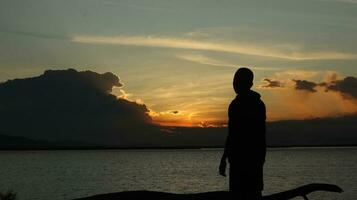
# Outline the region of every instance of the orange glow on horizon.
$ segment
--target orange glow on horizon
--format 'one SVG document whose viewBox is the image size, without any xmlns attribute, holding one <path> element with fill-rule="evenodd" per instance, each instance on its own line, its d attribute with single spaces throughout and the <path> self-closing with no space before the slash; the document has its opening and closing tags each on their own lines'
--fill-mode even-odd
<svg viewBox="0 0 357 200">
<path fill-rule="evenodd" d="M 273 80 L 278 80 L 283 83 L 283 87 L 273 88 L 268 88 L 261 86 L 256 82 L 253 89 L 259 92 L 266 105 L 267 115 L 267 122 L 287 120 L 305 120 L 319 118 L 343 116 L 357 113 L 357 102 L 355 98 L 348 98 L 339 92 L 333 91 L 327 91 L 325 87 L 316 85 L 315 91 L 297 90 L 293 79 L 310 80 L 317 83 L 324 81 L 330 82 L 336 79 L 342 80 L 343 77 L 332 71 L 327 71 L 323 72 L 317 71 L 290 70 L 290 71 L 279 72 L 269 78 Z M 196 87 L 195 84 L 188 84 L 188 88 L 195 86 L 190 90 L 174 87 L 159 90 L 155 96 L 150 95 L 146 97 L 149 101 L 138 99 L 142 97 L 125 91 L 121 88 L 111 93 L 120 98 L 143 105 L 144 104 L 148 110 L 147 114 L 151 117 L 153 123 L 161 126 L 176 127 L 222 127 L 227 126 L 227 110 L 229 103 L 234 96 L 229 92 L 221 94 L 217 93 L 218 90 L 205 90 L 201 93 L 194 92 L 197 90 L 201 91 L 203 87 Z M 224 86 L 222 90 L 232 90 Z M 206 88 L 208 86 L 213 87 L 214 85 L 205 84 Z M 185 96 L 184 100 L 181 98 L 183 93 Z M 228 85 L 225 81 L 222 85 Z M 161 99 L 165 99 L 164 103 Z"/>
<path fill-rule="evenodd" d="M 161 126 L 174 127 L 199 127 L 203 128 L 214 127 L 226 127 L 227 125 L 227 124 L 220 121 L 216 122 L 194 122 L 184 121 L 166 120 L 168 121 L 160 120 L 154 120 L 153 123 Z"/>
<path fill-rule="evenodd" d="M 148 114 L 152 119 L 154 124 L 156 124 L 162 126 L 183 127 L 222 127 L 226 126 L 227 122 L 223 119 L 218 118 L 211 118 L 208 116 L 204 116 L 204 115 L 192 112 L 184 111 L 174 111 L 156 112 L 152 110 L 150 110 Z"/>
</svg>

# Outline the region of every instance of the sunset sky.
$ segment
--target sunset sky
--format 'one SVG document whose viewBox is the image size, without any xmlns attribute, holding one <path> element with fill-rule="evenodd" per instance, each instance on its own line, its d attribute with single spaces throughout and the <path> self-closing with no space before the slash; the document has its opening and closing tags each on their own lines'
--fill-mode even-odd
<svg viewBox="0 0 357 200">
<path fill-rule="evenodd" d="M 123 87 L 113 89 L 113 94 L 141 104 L 146 104 L 154 121 L 164 125 L 195 126 L 224 125 L 227 118 L 227 106 L 235 95 L 232 86 L 232 79 L 235 71 L 242 66 L 251 68 L 255 72 L 254 89 L 260 93 L 267 107 L 268 120 L 301 119 L 351 114 L 357 112 L 357 98 L 330 88 L 326 84 L 357 76 L 357 0 L 280 0 L 258 1 L 252 0 L 242 1 L 208 0 L 144 0 L 140 1 L 126 0 L 0 0 L 0 83 L 10 79 L 38 76 L 48 69 L 65 69 L 90 70 L 102 73 L 111 72 L 119 76 Z"/>
</svg>

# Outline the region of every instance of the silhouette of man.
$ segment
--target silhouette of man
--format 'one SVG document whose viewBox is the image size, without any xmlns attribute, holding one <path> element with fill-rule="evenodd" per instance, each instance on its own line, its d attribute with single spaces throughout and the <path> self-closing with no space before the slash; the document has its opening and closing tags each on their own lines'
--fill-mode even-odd
<svg viewBox="0 0 357 200">
<path fill-rule="evenodd" d="M 253 72 L 247 68 L 239 68 L 234 76 L 233 85 L 234 89 L 237 94 L 236 98 L 230 103 L 228 111 L 228 134 L 223 155 L 220 163 L 219 172 L 222 176 L 226 176 L 226 162 L 227 158 L 230 165 L 229 176 L 229 190 L 235 199 L 244 200 L 254 200 L 261 199 L 263 187 L 263 165 L 265 161 L 266 149 L 265 133 L 266 131 L 265 125 L 266 115 L 266 111 L 265 106 L 258 93 L 251 90 L 253 83 Z"/>
</svg>

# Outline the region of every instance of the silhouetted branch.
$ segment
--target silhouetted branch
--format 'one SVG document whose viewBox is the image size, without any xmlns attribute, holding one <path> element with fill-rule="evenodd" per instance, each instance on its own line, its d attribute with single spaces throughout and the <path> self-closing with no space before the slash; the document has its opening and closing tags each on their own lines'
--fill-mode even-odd
<svg viewBox="0 0 357 200">
<path fill-rule="evenodd" d="M 16 198 L 16 193 L 14 193 L 14 192 L 10 190 L 4 193 L 0 193 L 0 200 L 15 200 Z"/>
<path fill-rule="evenodd" d="M 219 191 L 202 193 L 188 194 L 177 194 L 161 192 L 149 191 L 125 191 L 127 192 L 122 192 L 106 194 L 97 195 L 78 199 L 76 200 L 129 200 L 144 199 L 167 200 L 216 200 L 229 199 L 229 192 L 225 191 Z M 305 200 L 308 199 L 306 195 L 313 192 L 317 191 L 321 191 L 336 192 L 341 193 L 343 190 L 339 187 L 335 185 L 327 184 L 321 184 L 316 183 L 312 184 L 308 184 L 297 188 L 263 197 L 263 200 L 287 200 L 295 197 L 302 196 Z"/>
<path fill-rule="evenodd" d="M 317 191 L 321 191 L 336 192 L 340 193 L 344 191 L 339 187 L 335 185 L 330 184 L 326 184 L 312 183 L 314 184 L 309 184 L 290 190 L 274 194 L 267 196 L 264 197 L 264 200 L 284 200 L 289 199 L 300 196 L 307 200 L 307 194 Z"/>
</svg>

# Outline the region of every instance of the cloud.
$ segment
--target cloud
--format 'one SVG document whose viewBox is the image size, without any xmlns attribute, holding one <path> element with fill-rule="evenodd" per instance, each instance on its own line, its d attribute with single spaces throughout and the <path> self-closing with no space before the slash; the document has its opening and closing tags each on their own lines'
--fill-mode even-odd
<svg viewBox="0 0 357 200">
<path fill-rule="evenodd" d="M 43 39 L 53 39 L 66 40 L 70 40 L 71 37 L 65 35 L 55 34 L 51 34 L 35 32 L 28 31 L 16 30 L 4 29 L 0 29 L 0 33 L 12 34 L 17 35 L 26 36 Z"/>
<path fill-rule="evenodd" d="M 310 79 L 315 78 L 320 75 L 324 73 L 323 71 L 305 70 L 285 70 L 287 71 L 278 72 L 274 74 L 274 78 L 277 80 L 285 80 L 285 81 L 293 79 Z"/>
<path fill-rule="evenodd" d="M 268 78 L 264 78 L 266 79 L 262 79 L 266 82 L 268 83 L 266 84 L 261 86 L 261 87 L 270 88 L 279 88 L 284 87 L 284 84 L 281 82 L 277 80 L 273 80 Z"/>
<path fill-rule="evenodd" d="M 342 88 L 342 83 L 345 83 L 345 77 L 340 76 L 336 71 L 315 71 L 293 70 L 289 71 L 278 72 L 265 79 L 276 81 L 278 81 L 285 86 L 281 88 L 268 88 L 271 90 L 264 90 L 263 96 L 269 96 L 269 102 L 267 102 L 268 112 L 268 117 L 270 120 L 295 119 L 307 119 L 319 117 L 327 117 L 357 113 L 357 104 L 352 95 L 354 86 L 354 79 L 350 78 L 347 85 Z M 267 83 L 263 83 L 258 89 L 268 89 L 263 87 Z M 327 89 L 330 85 L 331 89 Z"/>
<path fill-rule="evenodd" d="M 311 92 L 316 92 L 316 87 L 318 86 L 322 87 L 326 89 L 326 92 L 330 91 L 334 91 L 340 93 L 344 98 L 351 99 L 356 99 L 357 101 L 357 78 L 355 77 L 349 76 L 342 79 L 338 79 L 337 80 L 338 76 L 335 72 L 335 74 L 332 74 L 328 77 L 326 82 L 315 83 L 315 82 L 304 80 L 292 80 L 296 83 L 295 88 L 297 90 L 305 90 Z"/>
<path fill-rule="evenodd" d="M 132 96 L 132 94 L 131 93 L 127 93 L 125 90 L 121 89 L 119 89 L 119 90 L 121 94 L 119 97 L 120 98 L 132 101 L 130 99 L 129 100 L 130 96 Z"/>
<path fill-rule="evenodd" d="M 211 58 L 203 55 L 195 54 L 186 54 L 182 55 L 177 55 L 176 57 L 183 60 L 194 62 L 201 64 L 216 66 L 225 67 L 229 67 L 236 68 L 240 66 L 234 64 L 228 63 Z"/>
<path fill-rule="evenodd" d="M 315 92 L 315 87 L 318 85 L 313 82 L 305 80 L 308 79 L 315 79 L 322 75 L 326 73 L 327 72 L 317 71 L 295 70 L 286 70 L 288 71 L 283 71 L 274 73 L 272 76 L 262 79 L 262 84 L 258 86 L 258 88 L 263 89 L 272 89 L 285 88 L 289 88 L 293 87 L 297 90 L 303 90 L 311 92 Z M 329 76 L 325 76 L 328 78 L 333 78 L 333 74 L 336 74 L 331 72 L 330 71 Z"/>
<path fill-rule="evenodd" d="M 325 88 L 326 86 L 327 91 L 335 91 L 340 93 L 346 98 L 351 98 L 357 100 L 357 78 L 355 77 L 350 76 L 345 78 L 341 80 L 336 80 L 326 84 Z"/>
<path fill-rule="evenodd" d="M 302 82 L 297 80 L 314 79 L 320 76 L 326 72 L 318 71 L 294 70 L 287 70 L 285 71 L 280 71 L 273 74 L 272 76 L 264 78 L 260 81 L 263 82 L 256 88 L 263 89 L 287 89 L 293 87 L 297 89 L 303 89 L 304 87 L 299 85 L 303 84 L 305 83 L 299 83 Z"/>
<path fill-rule="evenodd" d="M 191 113 L 187 111 L 175 110 L 170 110 L 158 112 L 153 111 L 155 110 L 150 110 L 149 114 L 152 118 L 154 122 L 162 126 L 189 126 L 198 125 L 189 123 L 191 120 L 191 118 L 194 113 Z"/>
<path fill-rule="evenodd" d="M 302 90 L 310 92 L 316 92 L 315 87 L 318 85 L 315 83 L 310 81 L 304 80 L 295 80 L 294 78 L 293 82 L 294 81 L 296 85 L 295 84 L 295 89 L 298 90 Z"/>
<path fill-rule="evenodd" d="M 357 113 L 357 106 L 356 102 L 345 98 L 336 92 L 325 92 L 323 87 L 317 87 L 313 89 L 317 92 L 312 92 L 307 90 L 303 90 L 304 92 L 299 92 L 292 86 L 288 86 L 281 90 L 270 90 L 267 92 L 271 93 L 271 98 L 269 102 L 267 102 L 268 114 L 269 119 L 274 121 L 279 120 L 294 119 L 298 119 L 302 120 L 306 119 L 327 117 Z"/>
<path fill-rule="evenodd" d="M 83 71 L 79 72 L 72 69 L 66 70 L 49 70 L 37 77 L 11 80 L 0 84 L 0 119 L 2 123 L 0 130 L 0 134 L 27 137 L 37 139 L 43 139 L 51 141 L 57 141 L 68 140 L 85 142 L 91 144 L 126 145 L 146 142 L 150 144 L 151 139 L 143 140 L 142 137 L 147 137 L 151 134 L 152 138 L 159 133 L 157 128 L 152 125 L 152 120 L 148 113 L 149 111 L 145 105 L 129 101 L 125 99 L 119 98 L 111 94 L 112 88 L 122 86 L 118 77 L 110 72 L 101 74 L 90 71 Z"/>
<path fill-rule="evenodd" d="M 353 4 L 357 4 L 357 0 L 336 0 L 339 2 Z"/>
<path fill-rule="evenodd" d="M 0 29 L 0 33 L 12 34 L 33 37 L 43 39 L 54 39 L 71 41 L 76 43 L 99 44 L 120 45 L 133 46 L 154 47 L 182 49 L 212 51 L 234 53 L 245 55 L 267 57 L 279 59 L 296 60 L 344 60 L 357 59 L 357 54 L 347 53 L 335 51 L 315 51 L 311 52 L 300 50 L 301 48 L 290 44 L 288 45 L 279 45 L 269 46 L 256 44 L 240 43 L 232 41 L 228 41 L 220 42 L 208 40 L 204 41 L 199 39 L 205 38 L 200 33 L 200 37 L 196 39 L 191 36 L 196 32 L 193 32 L 184 35 L 189 37 L 188 38 L 184 37 L 180 38 L 176 37 L 154 36 L 84 36 L 86 35 L 72 36 L 63 34 L 49 33 L 44 33 L 20 30 Z"/>
<path fill-rule="evenodd" d="M 233 43 L 235 42 L 219 42 L 205 41 L 181 38 L 167 37 L 158 37 L 150 36 L 146 37 L 142 36 L 111 36 L 113 37 L 105 36 L 75 36 L 71 38 L 71 42 L 91 44 L 116 45 L 136 46 L 170 48 L 212 51 L 234 53 L 253 56 L 260 56 L 280 59 L 297 60 L 307 60 L 352 59 L 357 59 L 357 55 L 339 52 L 322 51 L 320 52 L 304 52 L 295 50 L 295 51 L 283 49 L 276 49 L 276 47 L 268 47 L 256 45 Z"/>
<path fill-rule="evenodd" d="M 201 64 L 214 66 L 221 67 L 237 68 L 242 67 L 242 65 L 229 63 L 227 62 L 211 58 L 203 55 L 197 54 L 183 54 L 175 56 L 180 59 L 197 63 Z M 263 67 L 248 67 L 254 70 L 276 70 L 279 68 Z"/>
</svg>

